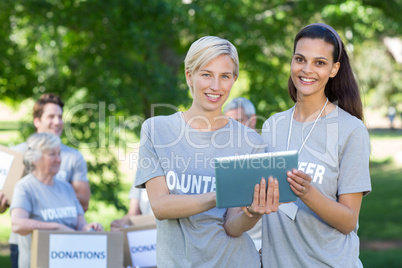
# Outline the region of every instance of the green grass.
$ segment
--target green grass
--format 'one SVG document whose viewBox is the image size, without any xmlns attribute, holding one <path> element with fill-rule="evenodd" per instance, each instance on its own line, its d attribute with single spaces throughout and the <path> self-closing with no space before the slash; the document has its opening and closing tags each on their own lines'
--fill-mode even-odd
<svg viewBox="0 0 402 268">
<path fill-rule="evenodd" d="M 395 130 L 387 129 L 373 129 L 369 130 L 370 139 L 401 139 L 402 137 L 402 129 L 393 129 Z"/>
<path fill-rule="evenodd" d="M 397 250 L 376 251 L 370 250 L 362 250 L 360 253 L 360 259 L 362 262 L 364 267 L 367 268 L 376 268 L 380 267 L 393 268 L 400 268 L 402 263 L 402 248 Z"/>
<path fill-rule="evenodd" d="M 361 240 L 371 241 L 372 240 L 402 240 L 402 215 L 401 211 L 402 203 L 401 193 L 402 185 L 402 168 L 391 164 L 389 160 L 382 162 L 373 162 L 371 166 L 372 192 L 367 196 L 363 198 L 359 221 L 360 227 L 358 233 Z"/>
<path fill-rule="evenodd" d="M 369 195 L 364 197 L 360 213 L 358 234 L 361 241 L 390 240 L 402 240 L 402 212 L 401 214 L 402 201 L 400 194 L 402 187 L 402 168 L 394 165 L 391 159 L 384 159 L 383 161 L 371 162 L 370 169 L 372 184 L 372 191 Z M 385 250 L 381 251 L 367 250 L 361 250 L 360 254 L 360 258 L 365 268 L 374 268 L 381 267 L 394 268 L 401 267 L 402 259 L 402 249 L 397 249 L 393 250 Z"/>
<path fill-rule="evenodd" d="M 0 267 L 6 268 L 7 267 L 11 267 L 11 264 L 9 255 L 1 255 L 0 253 Z"/>
</svg>

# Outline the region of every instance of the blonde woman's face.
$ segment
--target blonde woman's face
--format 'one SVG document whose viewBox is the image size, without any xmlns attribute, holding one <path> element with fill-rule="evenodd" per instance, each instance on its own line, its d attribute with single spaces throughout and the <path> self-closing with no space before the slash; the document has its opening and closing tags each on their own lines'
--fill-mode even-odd
<svg viewBox="0 0 402 268">
<path fill-rule="evenodd" d="M 211 111 L 221 110 L 229 95 L 236 78 L 233 71 L 235 66 L 231 58 L 227 55 L 221 55 L 211 61 L 197 71 L 192 74 L 186 71 L 186 78 L 188 83 L 192 89 L 193 99 L 193 105 L 195 105 L 202 110 Z"/>
</svg>

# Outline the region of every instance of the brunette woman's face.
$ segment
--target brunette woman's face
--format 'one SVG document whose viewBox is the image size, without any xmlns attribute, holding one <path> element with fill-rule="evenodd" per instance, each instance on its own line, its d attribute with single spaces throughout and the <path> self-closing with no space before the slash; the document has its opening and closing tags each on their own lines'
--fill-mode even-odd
<svg viewBox="0 0 402 268">
<path fill-rule="evenodd" d="M 192 74 L 188 72 L 186 74 L 188 84 L 192 86 L 193 101 L 193 105 L 196 105 L 200 110 L 209 111 L 220 111 L 223 105 L 227 99 L 233 85 L 236 80 L 236 76 L 234 74 L 234 64 L 232 59 L 227 55 L 221 55 L 212 60 L 200 69 Z"/>
<path fill-rule="evenodd" d="M 321 39 L 301 38 L 297 43 L 294 55 L 293 55 L 291 63 L 291 78 L 297 90 L 297 99 L 300 100 L 306 97 L 312 96 L 321 97 L 325 97 L 325 92 L 324 94 L 325 87 L 330 77 L 335 77 L 339 69 L 340 63 L 334 63 L 333 52 L 334 47 L 332 44 L 328 43 Z"/>
</svg>

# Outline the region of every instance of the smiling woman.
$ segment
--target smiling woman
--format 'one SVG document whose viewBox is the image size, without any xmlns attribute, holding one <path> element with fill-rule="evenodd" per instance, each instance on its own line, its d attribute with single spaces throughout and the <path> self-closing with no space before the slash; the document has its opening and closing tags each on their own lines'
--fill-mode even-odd
<svg viewBox="0 0 402 268">
<path fill-rule="evenodd" d="M 295 53 L 294 53 L 291 64 L 291 78 L 297 90 L 297 99 L 301 102 L 305 100 L 305 98 L 317 98 L 324 95 L 323 93 L 326 85 L 329 79 L 335 77 L 340 66 L 339 62 L 334 63 L 332 59 L 333 46 L 320 39 L 313 39 L 303 38 L 298 42 Z M 303 120 L 301 117 L 299 121 Z"/>
<path fill-rule="evenodd" d="M 228 41 L 218 37 L 208 36 L 195 41 L 190 48 L 185 59 L 185 67 L 186 81 L 193 97 L 193 102 L 189 110 L 168 116 L 156 116 L 145 121 L 141 130 L 141 145 L 139 149 L 139 163 L 145 162 L 150 163 L 147 167 L 140 165 L 136 172 L 135 185 L 140 188 L 146 188 L 152 210 L 157 219 L 157 267 L 260 267 L 260 258 L 250 237 L 244 232 L 252 228 L 262 216 L 257 213 L 251 218 L 240 208 L 220 209 L 216 208 L 215 179 L 214 168 L 210 163 L 214 157 L 257 153 L 263 150 L 261 137 L 254 131 L 231 119 L 222 114 L 222 107 L 229 95 L 232 87 L 238 76 L 238 58 L 236 48 Z M 273 179 L 269 183 L 263 184 L 259 189 L 262 197 L 258 200 L 274 211 L 278 205 L 278 188 Z M 266 189 L 265 185 L 269 186 L 269 194 L 265 196 Z M 174 240 L 176 245 L 171 247 Z"/>
<path fill-rule="evenodd" d="M 362 121 L 362 105 L 357 84 L 352 71 L 347 53 L 339 36 L 333 28 L 324 24 L 313 24 L 305 27 L 296 35 L 288 88 L 290 96 L 295 103 L 294 107 L 287 111 L 276 114 L 267 120 L 263 127 L 262 134 L 269 152 L 298 149 L 299 153 L 299 169 L 288 173 L 288 180 L 293 191 L 299 198 L 295 203 L 280 205 L 278 213 L 263 216 L 263 239 L 262 258 L 264 266 L 283 267 L 338 267 L 340 258 L 345 267 L 363 267 L 359 257 L 359 239 L 357 235 L 359 213 L 363 197 L 371 191 L 369 168 L 370 142 L 367 130 Z M 279 257 L 278 252 L 283 252 Z"/>
<path fill-rule="evenodd" d="M 212 119 L 217 117 L 222 116 L 221 108 L 227 99 L 230 93 L 230 91 L 237 77 L 234 73 L 235 65 L 229 56 L 225 55 L 220 55 L 198 70 L 192 73 L 190 71 L 186 71 L 186 78 L 191 90 L 193 97 L 193 103 L 190 109 L 183 113 L 184 118 L 192 118 L 196 115 L 204 115 L 208 118 Z M 186 121 L 190 126 L 201 131 L 209 131 L 218 129 L 227 124 L 228 120 L 227 118 L 222 118 L 222 120 L 208 120 L 212 124 L 205 124 L 207 120 L 192 120 Z"/>
<path fill-rule="evenodd" d="M 239 62 L 236 48 L 229 41 L 215 37 L 204 37 L 193 43 L 188 52 L 185 61 L 185 70 L 186 80 L 193 98 L 193 103 L 189 110 L 183 113 L 183 116 L 189 125 L 200 131 L 209 131 L 220 128 L 228 123 L 228 118 L 222 117 L 221 108 L 229 96 L 231 89 L 239 74 Z M 200 119 L 200 115 L 204 116 Z"/>
</svg>

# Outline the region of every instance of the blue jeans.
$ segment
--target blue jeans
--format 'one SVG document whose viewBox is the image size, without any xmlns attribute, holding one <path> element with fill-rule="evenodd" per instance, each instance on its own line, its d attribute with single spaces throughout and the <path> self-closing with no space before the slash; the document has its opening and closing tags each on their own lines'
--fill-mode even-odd
<svg viewBox="0 0 402 268">
<path fill-rule="evenodd" d="M 10 244 L 10 254 L 11 264 L 11 268 L 18 268 L 18 253 L 19 255 L 18 245 L 16 244 Z"/>
</svg>

